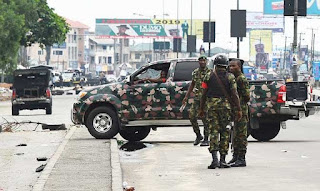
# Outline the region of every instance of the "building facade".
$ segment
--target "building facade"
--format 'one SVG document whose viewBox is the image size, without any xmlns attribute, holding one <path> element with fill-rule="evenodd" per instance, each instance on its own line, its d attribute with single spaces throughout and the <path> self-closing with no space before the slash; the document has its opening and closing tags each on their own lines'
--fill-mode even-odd
<svg viewBox="0 0 320 191">
<path fill-rule="evenodd" d="M 51 49 L 50 61 L 49 65 L 54 66 L 55 70 L 62 71 L 69 69 L 80 69 L 78 68 L 84 69 L 88 61 L 85 55 L 86 49 L 85 44 L 89 28 L 89 27 L 77 21 L 73 21 L 67 18 L 66 21 L 69 24 L 70 30 L 67 34 L 65 42 L 61 44 L 54 44 Z M 41 65 L 47 65 L 46 60 L 46 49 L 41 49 L 40 45 L 36 43 L 31 46 L 27 48 L 27 55 L 28 61 L 30 66 Z"/>
</svg>

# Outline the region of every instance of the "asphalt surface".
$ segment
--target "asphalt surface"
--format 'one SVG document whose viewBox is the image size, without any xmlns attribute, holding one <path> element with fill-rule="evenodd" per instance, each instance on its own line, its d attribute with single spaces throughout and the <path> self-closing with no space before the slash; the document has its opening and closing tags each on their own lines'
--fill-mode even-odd
<svg viewBox="0 0 320 191">
<path fill-rule="evenodd" d="M 137 190 L 142 191 L 156 190 L 159 191 L 181 191 L 179 190 L 190 191 L 198 190 L 205 191 L 226 191 L 230 190 L 261 191 L 320 191 L 320 166 L 319 164 L 320 152 L 318 152 L 320 145 L 319 130 L 320 117 L 320 113 L 298 121 L 293 120 L 287 121 L 287 129 L 281 129 L 277 137 L 269 142 L 258 142 L 251 137 L 249 139 L 247 158 L 247 167 L 224 169 L 206 169 L 212 160 L 210 155 L 206 147 L 193 146 L 192 142 L 196 138 L 191 128 L 160 128 L 156 131 L 152 131 L 149 135 L 143 142 L 145 148 L 131 152 L 126 151 L 126 149 L 120 151 L 120 159 L 123 172 L 123 181 L 127 182 Z M 226 161 L 229 161 L 232 157 L 230 151 Z M 121 136 L 117 136 L 118 140 L 122 140 Z"/>
<path fill-rule="evenodd" d="M 20 116 L 11 116 L 11 105 L 10 101 L 6 101 L 0 102 L 0 108 L 1 124 L 8 122 L 17 122 L 17 124 L 12 126 L 7 130 L 0 133 L 0 154 L 0 191 L 6 191 L 17 190 L 21 191 L 38 190 L 108 190 L 122 190 L 122 177 L 116 140 L 98 140 L 91 136 L 86 128 L 73 126 L 70 117 L 71 106 L 76 97 L 69 87 L 63 90 L 70 91 L 70 95 L 61 95 L 53 96 L 53 111 L 52 115 L 45 115 L 45 110 L 26 110 L 20 111 Z M 37 125 L 36 123 L 56 124 L 65 124 L 68 130 L 51 131 L 42 129 L 41 125 Z M 48 159 L 47 161 L 37 161 L 37 157 L 44 157 Z M 36 169 L 42 165 L 45 165 L 42 171 L 36 173 Z M 30 123 L 21 124 L 21 122 L 37 122 L 35 123 Z M 26 146 L 16 146 L 20 144 L 26 144 Z"/>
</svg>

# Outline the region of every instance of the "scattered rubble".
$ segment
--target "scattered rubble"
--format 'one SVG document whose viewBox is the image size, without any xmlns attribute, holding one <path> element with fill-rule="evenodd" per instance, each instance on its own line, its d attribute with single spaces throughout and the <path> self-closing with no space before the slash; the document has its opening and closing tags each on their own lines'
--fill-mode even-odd
<svg viewBox="0 0 320 191">
<path fill-rule="evenodd" d="M 38 167 L 37 168 L 35 172 L 39 172 L 43 171 L 44 167 L 45 169 L 46 164 L 43 164 Z"/>
</svg>

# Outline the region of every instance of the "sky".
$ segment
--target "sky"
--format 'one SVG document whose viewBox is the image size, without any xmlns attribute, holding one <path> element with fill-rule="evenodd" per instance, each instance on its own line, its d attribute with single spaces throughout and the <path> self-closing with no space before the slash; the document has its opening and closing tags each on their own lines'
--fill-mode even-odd
<svg viewBox="0 0 320 191">
<path fill-rule="evenodd" d="M 89 31 L 94 31 L 95 23 L 95 18 L 153 18 L 154 15 L 162 19 L 164 14 L 169 14 L 164 18 L 173 19 L 191 19 L 191 3 L 192 1 L 193 19 L 209 19 L 209 0 L 114 0 L 47 0 L 50 7 L 54 8 L 56 13 L 64 17 L 84 23 L 90 27 Z M 230 9 L 237 9 L 237 0 L 219 0 L 221 1 L 211 0 L 211 20 L 216 20 L 216 42 L 212 46 L 218 46 L 231 49 L 236 50 L 236 38 L 230 38 Z M 310 19 L 304 18 L 300 19 L 298 25 L 298 33 L 302 33 L 302 44 L 311 44 L 311 30 L 307 29 L 319 27 L 319 19 L 314 17 Z M 289 36 L 288 41 L 293 40 L 292 35 L 293 37 L 293 19 L 286 17 L 285 20 L 285 34 L 276 34 L 273 38 L 273 46 L 284 47 L 284 36 Z M 239 0 L 239 9 L 245 9 L 249 12 L 263 12 L 263 0 Z M 244 41 L 240 43 L 244 57 L 248 57 L 248 52 L 249 46 L 248 39 L 244 38 Z M 316 42 L 320 42 L 320 36 L 316 38 Z M 320 47 L 320 43 L 316 43 L 316 49 Z M 199 43 L 196 44 L 199 48 Z"/>
</svg>

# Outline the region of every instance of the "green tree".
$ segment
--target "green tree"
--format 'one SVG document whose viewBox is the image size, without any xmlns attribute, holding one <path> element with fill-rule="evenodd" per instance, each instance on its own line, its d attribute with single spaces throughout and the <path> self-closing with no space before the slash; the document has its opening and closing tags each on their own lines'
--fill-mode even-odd
<svg viewBox="0 0 320 191">
<path fill-rule="evenodd" d="M 40 47 L 42 48 L 46 47 L 46 59 L 48 66 L 50 62 L 50 58 L 51 48 L 54 43 L 62 43 L 66 40 L 66 35 L 69 31 L 69 27 L 64 18 L 61 17 L 55 13 L 54 14 L 54 9 L 50 8 L 47 4 L 46 0 L 40 0 L 38 4 L 38 13 L 39 19 L 31 30 L 31 34 L 30 39 L 32 43 L 34 41 L 40 43 Z"/>
<path fill-rule="evenodd" d="M 0 69 L 4 72 L 9 73 L 16 68 L 17 60 L 17 53 L 19 48 L 21 37 L 21 32 L 25 26 L 24 19 L 24 15 L 20 15 L 15 12 L 17 7 L 14 1 L 6 1 L 0 0 L 0 57 Z"/>
</svg>

